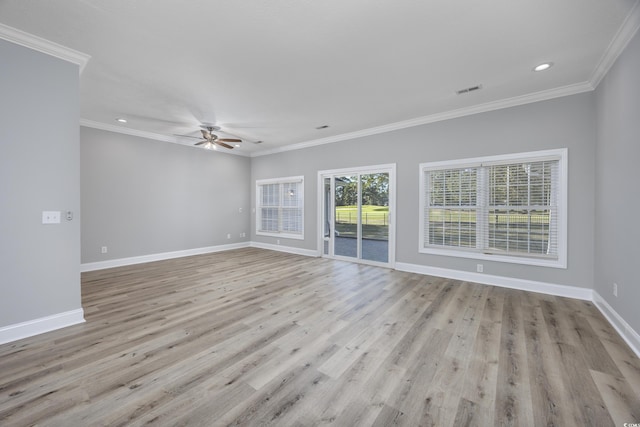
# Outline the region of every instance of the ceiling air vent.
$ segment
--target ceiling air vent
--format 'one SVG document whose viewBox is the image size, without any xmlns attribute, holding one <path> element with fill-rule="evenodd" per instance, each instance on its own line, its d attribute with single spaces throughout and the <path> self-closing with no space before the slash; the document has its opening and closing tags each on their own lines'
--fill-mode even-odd
<svg viewBox="0 0 640 427">
<path fill-rule="evenodd" d="M 457 94 L 460 95 L 476 91 L 480 90 L 482 87 L 482 85 L 477 85 L 472 87 L 466 88 L 459 90 L 456 91 Z"/>
</svg>

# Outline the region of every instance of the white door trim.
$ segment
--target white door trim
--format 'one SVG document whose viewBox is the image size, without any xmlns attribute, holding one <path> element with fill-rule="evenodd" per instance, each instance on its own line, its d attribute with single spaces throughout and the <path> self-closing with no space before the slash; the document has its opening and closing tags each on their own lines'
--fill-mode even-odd
<svg viewBox="0 0 640 427">
<path fill-rule="evenodd" d="M 379 173 L 384 172 L 389 174 L 389 255 L 389 262 L 381 265 L 391 268 L 395 268 L 396 228 L 396 163 L 388 164 L 335 169 L 318 171 L 317 180 L 317 250 L 318 256 L 327 257 L 324 253 L 324 231 L 323 214 L 324 204 L 324 178 L 339 175 L 375 173 Z M 380 265 L 382 264 L 360 259 L 333 256 L 332 258 L 352 261 L 365 264 Z"/>
</svg>

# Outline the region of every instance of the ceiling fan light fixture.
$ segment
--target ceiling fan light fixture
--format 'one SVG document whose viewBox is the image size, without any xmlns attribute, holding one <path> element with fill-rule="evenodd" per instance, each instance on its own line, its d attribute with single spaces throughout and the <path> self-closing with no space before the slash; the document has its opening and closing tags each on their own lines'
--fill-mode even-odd
<svg viewBox="0 0 640 427">
<path fill-rule="evenodd" d="M 214 132 L 220 127 L 207 125 L 208 126 L 202 125 L 200 132 L 202 135 L 203 140 L 202 140 L 194 144 L 197 146 L 201 146 L 206 149 L 218 150 L 218 146 L 220 146 L 228 149 L 232 149 L 235 147 L 240 147 L 241 139 L 237 138 L 220 138 Z"/>
<path fill-rule="evenodd" d="M 533 71 L 538 72 L 547 70 L 553 66 L 553 62 L 546 62 L 538 65 L 533 68 Z"/>
</svg>

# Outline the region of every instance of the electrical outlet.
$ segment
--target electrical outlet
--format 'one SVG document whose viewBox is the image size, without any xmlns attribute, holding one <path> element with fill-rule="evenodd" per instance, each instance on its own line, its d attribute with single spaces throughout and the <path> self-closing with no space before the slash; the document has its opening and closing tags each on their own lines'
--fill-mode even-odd
<svg viewBox="0 0 640 427">
<path fill-rule="evenodd" d="M 613 283 L 613 294 L 616 298 L 618 295 L 618 285 L 617 283 Z"/>
<path fill-rule="evenodd" d="M 101 249 L 101 253 L 103 254 L 105 254 L 109 251 L 108 250 L 107 246 L 102 246 Z"/>
<path fill-rule="evenodd" d="M 231 234 L 227 234 L 227 239 L 231 239 Z"/>
<path fill-rule="evenodd" d="M 483 271 L 483 264 L 477 264 L 477 272 L 482 273 Z"/>
<path fill-rule="evenodd" d="M 243 212 L 243 208 L 241 207 L 239 207 L 238 211 L 239 209 L 239 213 L 242 213 Z"/>
<path fill-rule="evenodd" d="M 280 245 L 280 241 L 278 238 L 277 243 L 279 245 Z"/>
<path fill-rule="evenodd" d="M 60 211 L 43 211 L 42 214 L 42 224 L 59 224 L 60 222 Z"/>
</svg>

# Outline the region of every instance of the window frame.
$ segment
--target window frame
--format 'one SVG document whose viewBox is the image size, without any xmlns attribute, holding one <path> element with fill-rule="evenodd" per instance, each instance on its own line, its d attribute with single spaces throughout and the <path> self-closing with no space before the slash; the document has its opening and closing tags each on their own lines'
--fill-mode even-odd
<svg viewBox="0 0 640 427">
<path fill-rule="evenodd" d="M 419 167 L 419 241 L 418 249 L 419 253 L 511 263 L 567 269 L 567 256 L 568 236 L 567 232 L 568 180 L 568 148 L 547 150 L 451 160 L 421 163 Z M 457 247 L 435 246 L 425 245 L 425 234 L 428 208 L 427 204 L 428 200 L 425 173 L 432 171 L 441 170 L 485 167 L 490 166 L 545 161 L 558 160 L 557 199 L 557 258 L 537 257 L 531 254 L 521 253 L 506 254 L 482 252 L 482 239 L 489 239 L 484 235 L 476 233 L 476 248 L 468 249 Z M 477 210 L 477 223 L 489 220 L 481 212 L 488 213 L 488 208 L 485 204 L 482 210 Z M 489 183 L 478 178 L 478 185 L 485 185 L 484 190 L 488 195 Z M 475 196 L 479 197 L 481 189 L 479 187 Z"/>
<path fill-rule="evenodd" d="M 256 235 L 303 240 L 304 240 L 304 176 L 293 176 L 278 178 L 256 180 L 256 220 L 255 224 L 256 230 Z M 299 209 L 300 213 L 300 232 L 283 231 L 283 217 L 282 212 L 285 210 L 294 210 Z M 275 208 L 278 212 L 278 231 L 273 230 L 267 231 L 261 230 L 262 226 L 262 211 L 263 207 Z M 298 184 L 300 205 L 299 208 L 287 206 L 283 203 L 283 187 L 288 184 Z M 261 197 L 262 193 L 261 188 L 267 185 L 274 185 L 278 185 L 278 206 L 263 206 Z"/>
</svg>

